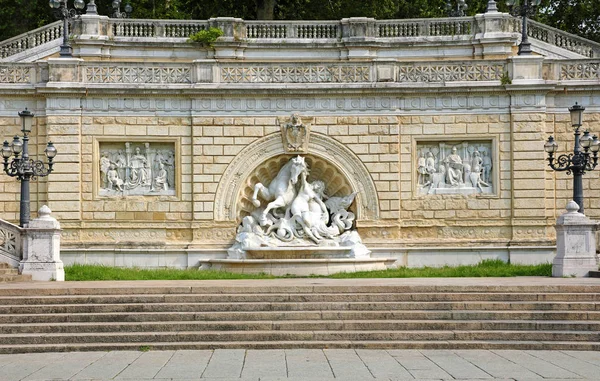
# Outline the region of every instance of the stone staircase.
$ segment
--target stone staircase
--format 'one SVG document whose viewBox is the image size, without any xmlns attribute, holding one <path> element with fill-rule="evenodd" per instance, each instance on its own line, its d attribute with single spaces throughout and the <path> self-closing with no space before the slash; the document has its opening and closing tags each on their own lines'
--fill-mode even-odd
<svg viewBox="0 0 600 381">
<path fill-rule="evenodd" d="M 5 263 L 0 263 L 0 283 L 9 282 L 14 282 L 31 281 L 32 278 L 31 275 L 23 275 L 19 274 L 18 269 L 14 268 L 9 265 Z"/>
<path fill-rule="evenodd" d="M 600 350 L 600 283 L 584 286 L 532 286 L 506 287 L 473 285 L 437 287 L 429 286 L 290 286 L 246 287 L 231 281 L 231 286 L 219 287 L 145 287 L 141 281 L 138 286 L 124 287 L 116 285 L 97 288 L 0 287 L 0 353 L 62 351 L 143 350 L 237 348 L 257 349 L 274 348 L 368 348 L 523 349 Z"/>
</svg>

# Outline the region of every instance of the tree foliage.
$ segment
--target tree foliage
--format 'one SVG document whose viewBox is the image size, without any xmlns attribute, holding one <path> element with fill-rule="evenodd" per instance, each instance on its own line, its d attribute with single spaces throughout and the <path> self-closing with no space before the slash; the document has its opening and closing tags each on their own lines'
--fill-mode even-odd
<svg viewBox="0 0 600 381">
<path fill-rule="evenodd" d="M 152 19 L 207 19 L 213 17 L 235 17 L 250 20 L 262 19 L 299 20 L 337 20 L 348 17 L 372 17 L 378 19 L 393 19 L 439 17 L 444 17 L 446 0 L 202 0 L 129 0 L 134 9 L 132 17 Z M 533 18 L 546 24 L 600 42 L 600 0 L 542 0 L 538 14 Z M 11 0 L 4 2 L 0 16 L 0 41 L 47 24 L 55 20 L 46 0 Z M 469 7 L 466 14 L 470 15 L 486 12 L 487 0 L 466 0 Z M 113 13 L 111 0 L 96 0 L 99 14 L 109 15 Z M 508 9 L 504 0 L 498 0 L 498 8 L 505 13 Z M 122 10 L 128 0 L 123 0 Z"/>
</svg>

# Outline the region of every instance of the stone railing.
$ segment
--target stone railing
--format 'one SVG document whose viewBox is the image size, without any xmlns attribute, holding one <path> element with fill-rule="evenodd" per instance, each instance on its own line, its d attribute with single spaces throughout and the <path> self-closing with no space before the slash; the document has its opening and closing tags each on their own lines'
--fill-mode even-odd
<svg viewBox="0 0 600 381">
<path fill-rule="evenodd" d="M 472 17 L 462 17 L 460 18 L 428 19 L 398 20 L 380 20 L 376 22 L 376 32 L 377 37 L 386 38 L 409 37 L 440 36 L 449 36 L 470 35 L 474 33 L 475 19 Z"/>
<path fill-rule="evenodd" d="M 1 42 L 0 45 L 0 60 L 13 55 L 58 39 L 62 38 L 63 26 L 61 21 L 58 21 L 31 31 Z"/>
<path fill-rule="evenodd" d="M 340 21 L 244 21 L 245 38 L 254 39 L 335 39 L 340 38 L 342 29 Z"/>
<path fill-rule="evenodd" d="M 590 58 L 596 58 L 600 57 L 600 44 L 549 26 L 529 19 L 527 23 L 528 28 L 527 33 L 528 37 Z M 522 20 L 518 18 L 513 18 L 513 28 L 515 32 L 521 32 Z"/>
<path fill-rule="evenodd" d="M 175 38 L 187 38 L 192 34 L 208 28 L 208 21 L 178 20 L 155 20 L 133 19 L 110 19 L 110 30 L 114 37 L 142 37 Z"/>
<path fill-rule="evenodd" d="M 13 262 L 22 260 L 22 235 L 24 230 L 18 226 L 0 219 L 0 255 Z"/>
</svg>

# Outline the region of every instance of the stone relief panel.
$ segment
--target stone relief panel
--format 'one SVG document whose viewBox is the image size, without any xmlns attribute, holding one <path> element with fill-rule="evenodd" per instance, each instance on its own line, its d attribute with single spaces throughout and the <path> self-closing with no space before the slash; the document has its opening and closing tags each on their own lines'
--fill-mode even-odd
<svg viewBox="0 0 600 381">
<path fill-rule="evenodd" d="M 441 194 L 494 194 L 494 176 L 495 164 L 493 160 L 492 141 L 454 141 L 434 142 L 428 141 L 426 142 L 418 142 L 416 147 L 417 159 L 416 165 L 418 194 L 424 195 Z"/>
<path fill-rule="evenodd" d="M 99 171 L 99 196 L 112 197 L 148 195 L 154 195 L 176 196 L 176 171 L 175 146 L 174 142 L 99 142 L 99 157 L 97 170 Z"/>
</svg>

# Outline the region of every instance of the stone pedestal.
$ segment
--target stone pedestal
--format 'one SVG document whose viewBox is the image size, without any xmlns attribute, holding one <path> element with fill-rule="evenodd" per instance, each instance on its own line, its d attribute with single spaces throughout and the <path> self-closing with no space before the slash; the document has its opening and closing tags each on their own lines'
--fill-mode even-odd
<svg viewBox="0 0 600 381">
<path fill-rule="evenodd" d="M 38 212 L 38 218 L 32 220 L 26 228 L 23 243 L 23 259 L 20 264 L 19 269 L 22 274 L 30 274 L 33 280 L 42 281 L 64 281 L 64 270 L 63 263 L 60 259 L 60 224 L 56 219 L 50 216 L 51 211 L 45 204 Z"/>
<path fill-rule="evenodd" d="M 574 201 L 570 201 L 567 205 L 567 213 L 562 214 L 558 219 L 556 224 L 557 244 L 557 254 L 553 262 L 552 277 L 572 276 L 579 277 L 588 277 L 590 271 L 598 270 L 598 264 L 596 256 L 595 231 L 597 228 L 597 223 L 589 219 L 583 214 L 578 212 L 579 207 Z"/>
</svg>

